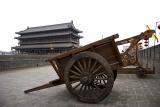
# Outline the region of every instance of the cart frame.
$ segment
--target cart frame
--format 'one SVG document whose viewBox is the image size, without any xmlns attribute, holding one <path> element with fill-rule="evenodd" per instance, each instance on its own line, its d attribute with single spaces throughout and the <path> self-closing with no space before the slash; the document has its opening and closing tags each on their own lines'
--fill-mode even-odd
<svg viewBox="0 0 160 107">
<path fill-rule="evenodd" d="M 111 36 L 97 41 L 79 48 L 74 49 L 67 52 L 65 52 L 50 59 L 45 60 L 51 64 L 57 74 L 59 78 L 55 80 L 53 80 L 46 84 L 27 90 L 23 91 L 26 93 L 43 89 L 63 84 L 66 84 L 66 86 L 69 92 L 79 100 L 83 102 L 90 103 L 97 103 L 102 100 L 109 95 L 112 89 L 115 80 L 117 75 L 117 70 L 123 67 L 123 65 L 119 51 L 116 43 L 114 40 L 120 36 L 117 34 Z"/>
</svg>

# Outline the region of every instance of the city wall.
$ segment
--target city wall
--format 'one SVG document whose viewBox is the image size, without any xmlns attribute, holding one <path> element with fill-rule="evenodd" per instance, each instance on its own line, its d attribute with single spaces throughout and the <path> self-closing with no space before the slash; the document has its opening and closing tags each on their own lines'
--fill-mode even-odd
<svg viewBox="0 0 160 107">
<path fill-rule="evenodd" d="M 155 73 L 160 74 L 160 44 L 154 47 L 152 47 L 142 50 L 141 49 L 138 53 L 138 58 L 140 65 L 146 68 L 151 68 L 153 71 L 155 68 Z"/>
<path fill-rule="evenodd" d="M 4 71 L 5 70 L 21 68 L 34 67 L 47 65 L 50 63 L 45 62 L 45 60 L 55 56 L 51 55 L 0 55 L 0 71 Z M 160 43 L 159 45 L 142 50 L 141 49 L 138 53 L 138 58 L 140 65 L 146 68 L 151 68 L 152 70 L 155 69 L 155 73 L 160 74 Z"/>
<path fill-rule="evenodd" d="M 47 59 L 52 57 L 54 56 L 48 55 L 0 55 L 0 71 L 3 71 L 12 69 L 23 68 L 31 67 L 35 67 L 42 66 L 50 64 L 44 61 Z"/>
</svg>

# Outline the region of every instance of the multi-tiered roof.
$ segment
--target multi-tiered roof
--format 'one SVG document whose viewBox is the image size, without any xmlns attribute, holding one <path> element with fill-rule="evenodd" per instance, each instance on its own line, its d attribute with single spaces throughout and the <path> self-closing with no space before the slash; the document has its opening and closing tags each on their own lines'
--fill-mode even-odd
<svg viewBox="0 0 160 107">
<path fill-rule="evenodd" d="M 55 53 L 61 53 L 61 52 L 69 50 L 74 48 L 79 47 L 79 39 L 83 37 L 78 34 L 83 32 L 77 29 L 76 29 L 73 23 L 73 21 L 70 21 L 72 22 L 59 24 L 45 26 L 33 27 L 26 27 L 28 28 L 22 31 L 17 32 L 15 33 L 20 35 L 21 36 L 17 37 L 14 38 L 19 40 L 19 46 L 13 47 L 12 48 L 16 50 L 20 53 L 36 53 L 40 54 Z"/>
</svg>

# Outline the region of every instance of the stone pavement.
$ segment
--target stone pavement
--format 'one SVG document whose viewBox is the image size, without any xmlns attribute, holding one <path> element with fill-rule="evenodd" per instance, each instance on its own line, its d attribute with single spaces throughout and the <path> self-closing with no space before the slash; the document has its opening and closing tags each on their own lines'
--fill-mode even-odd
<svg viewBox="0 0 160 107">
<path fill-rule="evenodd" d="M 32 68 L 20 70 L 14 70 L 10 71 L 0 72 L 0 107 L 160 107 L 160 75 L 154 74 L 156 75 L 150 75 L 143 79 L 139 79 L 136 75 L 132 74 L 128 75 L 129 74 L 119 74 L 117 80 L 116 80 L 111 94 L 104 100 L 98 104 L 87 104 L 77 101 L 67 90 L 65 86 L 65 85 L 58 86 L 34 92 L 28 94 L 24 94 L 23 91 L 26 89 L 46 83 L 51 80 L 58 78 L 56 74 L 53 71 L 52 67 L 50 66 L 46 66 L 44 67 Z"/>
</svg>

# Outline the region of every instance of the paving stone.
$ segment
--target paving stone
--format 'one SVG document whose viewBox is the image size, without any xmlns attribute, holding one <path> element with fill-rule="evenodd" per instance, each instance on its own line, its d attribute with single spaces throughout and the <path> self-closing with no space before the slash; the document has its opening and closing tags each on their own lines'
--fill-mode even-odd
<svg viewBox="0 0 160 107">
<path fill-rule="evenodd" d="M 28 68 L 30 69 L 15 70 L 4 72 L 0 72 L 0 107 L 160 107 L 160 76 L 159 74 L 149 75 L 146 77 L 142 79 L 133 74 L 118 74 L 118 76 L 114 84 L 114 86 L 110 95 L 105 99 L 101 102 L 97 104 L 88 104 L 77 101 L 67 90 L 65 85 L 62 85 L 42 90 L 34 92 L 28 94 L 24 94 L 23 91 L 30 88 L 46 83 L 54 79 L 59 78 L 53 70 L 51 66 L 44 66 L 46 67 Z"/>
</svg>

